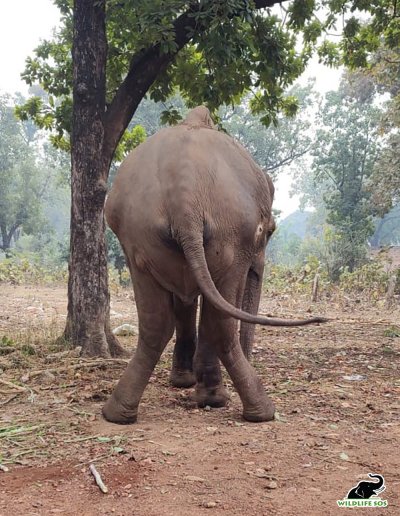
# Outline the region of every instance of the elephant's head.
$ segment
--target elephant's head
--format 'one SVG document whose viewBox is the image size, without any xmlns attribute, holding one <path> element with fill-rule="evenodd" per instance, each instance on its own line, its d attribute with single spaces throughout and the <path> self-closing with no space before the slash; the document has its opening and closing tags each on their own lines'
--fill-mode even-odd
<svg viewBox="0 0 400 516">
<path fill-rule="evenodd" d="M 378 482 L 376 483 L 369 483 L 373 491 L 373 494 L 376 494 L 385 490 L 386 488 L 384 485 L 384 479 L 381 475 L 377 474 L 373 474 L 369 473 L 368 476 L 371 478 L 378 478 Z"/>
</svg>

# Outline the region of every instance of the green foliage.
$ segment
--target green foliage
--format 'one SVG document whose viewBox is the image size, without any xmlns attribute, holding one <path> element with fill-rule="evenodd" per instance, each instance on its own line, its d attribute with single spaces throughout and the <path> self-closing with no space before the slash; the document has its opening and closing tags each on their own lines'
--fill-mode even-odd
<svg viewBox="0 0 400 516">
<path fill-rule="evenodd" d="M 279 112 L 292 117 L 298 110 L 298 102 L 294 96 L 285 95 L 286 88 L 302 73 L 316 46 L 321 60 L 331 65 L 338 65 L 341 61 L 353 66 L 367 65 L 370 54 L 376 50 L 380 37 L 390 49 L 397 48 L 399 39 L 399 22 L 393 11 L 394 3 L 389 0 L 374 2 L 327 0 L 294 0 L 287 5 L 283 2 L 280 9 L 259 9 L 260 2 L 243 0 L 206 0 L 197 3 L 181 0 L 167 0 L 152 2 L 145 0 L 128 1 L 108 0 L 106 26 L 108 44 L 107 61 L 107 104 L 111 103 L 133 64 L 151 49 L 170 58 L 169 67 L 161 67 L 157 79 L 147 87 L 151 98 L 158 102 L 164 102 L 179 89 L 188 107 L 205 103 L 215 114 L 220 105 L 239 104 L 243 96 L 250 95 L 249 109 L 266 126 L 277 124 Z M 71 56 L 73 4 L 68 0 L 54 0 L 62 15 L 62 23 L 52 39 L 43 41 L 37 48 L 33 56 L 27 58 L 23 78 L 29 85 L 40 84 L 46 93 L 33 96 L 16 110 L 22 120 L 33 119 L 39 127 L 51 130 L 51 143 L 68 151 L 72 111 L 72 61 Z M 183 114 L 173 106 L 161 112 L 161 124 L 176 124 Z M 339 22 L 343 22 L 343 36 L 337 43 L 324 36 Z M 186 17 L 185 37 L 189 36 L 189 42 L 179 48 L 183 34 L 175 30 L 181 17 Z M 117 160 L 129 150 L 130 134 L 126 134 L 116 154 Z"/>
<path fill-rule="evenodd" d="M 115 280 L 113 272 L 115 271 L 118 275 L 119 284 L 122 286 L 127 286 L 130 282 L 130 275 L 126 265 L 125 255 L 124 254 L 120 244 L 115 234 L 108 227 L 106 230 L 106 238 L 108 254 L 108 262 L 113 266 L 114 270 L 111 270 L 110 279 L 111 284 Z"/>
<path fill-rule="evenodd" d="M 121 162 L 127 154 L 141 143 L 146 140 L 146 132 L 144 128 L 140 125 L 136 125 L 131 129 L 128 128 L 124 133 L 122 137 L 114 155 L 115 162 Z"/>
<path fill-rule="evenodd" d="M 66 282 L 67 274 L 67 266 L 59 267 L 55 266 L 51 268 L 42 266 L 34 255 L 29 255 L 14 253 L 10 257 L 0 261 L 0 283 L 23 284 L 36 284 L 62 282 L 62 283 Z"/>
<path fill-rule="evenodd" d="M 0 231 L 1 243 L 0 248 L 7 252 L 11 244 L 11 241 L 22 228 L 27 233 L 38 232 L 45 222 L 41 202 L 46 186 L 46 177 L 43 170 L 38 166 L 33 142 L 28 137 L 28 129 L 15 118 L 12 102 L 15 100 L 3 95 L 0 99 L 0 132 L 2 136 L 0 140 Z"/>
<path fill-rule="evenodd" d="M 270 295 L 295 294 L 304 294 L 311 295 L 312 285 L 316 274 L 319 273 L 319 279 L 320 287 L 324 289 L 330 288 L 330 284 L 327 272 L 321 265 L 317 257 L 310 255 L 303 264 L 291 265 L 273 264 L 267 261 L 264 277 L 264 282 L 263 286 L 265 291 Z"/>
<path fill-rule="evenodd" d="M 389 277 L 382 263 L 378 261 L 372 261 L 351 272 L 347 269 L 342 272 L 339 279 L 339 286 L 345 291 L 365 293 L 375 297 L 383 296 L 387 290 Z"/>
<path fill-rule="evenodd" d="M 394 338 L 399 338 L 400 336 L 400 328 L 395 326 L 391 326 L 384 331 L 384 335 L 385 337 Z"/>
<path fill-rule="evenodd" d="M 0 346 L 13 347 L 15 343 L 14 340 L 9 337 L 5 335 L 3 335 L 0 340 Z"/>
<path fill-rule="evenodd" d="M 205 103 L 215 112 L 220 105 L 238 103 L 244 94 L 254 90 L 254 114 L 258 114 L 265 125 L 275 122 L 279 111 L 293 115 L 297 105 L 294 99 L 284 96 L 285 89 L 302 73 L 320 34 L 334 21 L 328 17 L 324 22 L 318 19 L 315 12 L 323 5 L 328 5 L 334 15 L 340 13 L 325 1 L 293 1 L 289 6 L 287 24 L 283 23 L 286 13 L 271 15 L 271 10 L 261 11 L 255 3 L 242 0 L 221 1 L 207 0 L 196 6 L 190 2 L 174 0 L 150 2 L 144 0 L 123 2 L 108 0 L 107 5 L 107 22 L 106 27 L 108 43 L 107 68 L 107 101 L 110 102 L 127 74 L 135 56 L 140 56 L 146 49 L 158 47 L 159 53 L 175 56 L 170 66 L 160 74 L 150 89 L 151 99 L 164 102 L 178 87 L 189 106 Z M 27 58 L 23 78 L 29 85 L 40 84 L 46 92 L 45 97 L 34 96 L 18 109 L 20 119 L 33 118 L 40 127 L 54 130 L 52 142 L 66 149 L 71 126 L 72 63 L 71 56 L 73 6 L 66 0 L 56 0 L 62 14 L 62 25 L 51 40 L 44 41 L 36 48 L 34 56 Z M 179 53 L 174 23 L 186 10 L 190 41 Z M 163 116 L 163 123 L 176 123 L 180 113 L 168 110 Z M 299 47 L 298 33 L 303 33 L 303 48 Z M 188 25 L 194 20 L 194 29 Z"/>
</svg>

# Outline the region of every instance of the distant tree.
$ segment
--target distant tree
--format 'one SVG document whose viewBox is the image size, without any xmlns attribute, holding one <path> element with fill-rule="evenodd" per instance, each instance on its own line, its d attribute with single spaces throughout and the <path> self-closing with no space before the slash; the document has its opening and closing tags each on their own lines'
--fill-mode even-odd
<svg viewBox="0 0 400 516">
<path fill-rule="evenodd" d="M 46 222 L 43 215 L 42 200 L 47 187 L 46 179 L 36 165 L 36 159 L 33 147 L 30 145 L 32 134 L 30 125 L 25 126 L 15 118 L 13 100 L 10 96 L 1 96 L 0 101 L 0 236 L 0 249 L 9 254 L 13 238 L 15 240 L 22 230 L 27 234 L 39 233 Z"/>
<path fill-rule="evenodd" d="M 323 198 L 327 209 L 327 222 L 335 229 L 334 238 L 340 250 L 335 270 L 331 271 L 334 277 L 338 277 L 341 268 L 346 267 L 351 271 L 365 259 L 367 241 L 374 230 L 373 221 L 374 207 L 372 203 L 369 185 L 378 153 L 379 136 L 378 131 L 380 112 L 372 103 L 373 90 L 369 90 L 369 85 L 359 81 L 351 81 L 349 77 L 345 77 L 338 91 L 326 94 L 325 103 L 318 117 L 320 126 L 317 131 L 316 142 L 314 147 L 312 168 L 315 184 L 322 183 L 324 190 Z"/>
<path fill-rule="evenodd" d="M 374 55 L 368 73 L 374 82 L 378 92 L 387 94 L 391 97 L 385 104 L 381 124 L 381 128 L 386 137 L 384 146 L 376 164 L 372 178 L 372 195 L 377 208 L 377 214 L 381 216 L 397 204 L 400 204 L 400 84 L 400 35 L 398 48 L 388 48 L 382 45 Z"/>
<path fill-rule="evenodd" d="M 318 99 L 317 95 L 313 90 L 314 81 L 310 81 L 306 86 L 295 85 L 286 94 L 287 98 L 297 99 L 298 109 L 294 117 L 277 116 L 273 123 L 266 127 L 260 121 L 258 117 L 252 114 L 251 107 L 251 100 L 246 102 L 246 99 L 240 104 L 233 108 L 224 108 L 221 112 L 221 125 L 226 131 L 240 141 L 249 151 L 261 167 L 274 178 L 280 169 L 291 164 L 303 156 L 310 150 L 312 138 L 310 132 L 313 114 L 311 109 Z"/>
</svg>

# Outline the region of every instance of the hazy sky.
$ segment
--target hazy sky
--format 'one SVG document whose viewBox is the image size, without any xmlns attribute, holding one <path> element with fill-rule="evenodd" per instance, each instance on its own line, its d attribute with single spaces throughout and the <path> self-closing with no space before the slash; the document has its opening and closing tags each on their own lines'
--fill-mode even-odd
<svg viewBox="0 0 400 516">
<path fill-rule="evenodd" d="M 2 0 L 0 10 L 0 68 L 1 72 L 0 81 L 0 93 L 12 93 L 19 91 L 26 95 L 28 86 L 20 80 L 20 74 L 23 70 L 26 57 L 31 54 L 33 50 L 41 40 L 51 37 L 53 29 L 59 21 L 59 12 L 50 0 L 16 0 L 8 1 Z M 307 77 L 316 77 L 316 89 L 323 93 L 337 87 L 340 75 L 339 70 L 333 70 L 318 64 L 315 58 L 301 79 L 305 81 Z M 281 176 L 276 183 L 276 193 L 274 206 L 283 212 L 283 216 L 287 215 L 296 209 L 298 205 L 296 198 L 290 198 L 289 193 L 291 180 L 287 176 Z"/>
</svg>

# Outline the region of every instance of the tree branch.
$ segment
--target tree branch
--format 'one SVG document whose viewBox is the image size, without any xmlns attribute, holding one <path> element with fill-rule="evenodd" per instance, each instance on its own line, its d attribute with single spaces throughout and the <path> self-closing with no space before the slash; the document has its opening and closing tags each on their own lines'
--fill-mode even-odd
<svg viewBox="0 0 400 516">
<path fill-rule="evenodd" d="M 195 33 L 199 33 L 206 29 L 205 22 L 197 21 L 195 15 L 201 11 L 201 4 L 196 2 L 184 13 L 179 16 L 174 22 L 175 42 L 176 46 L 174 52 L 160 53 L 160 43 L 140 51 L 132 57 L 128 74 L 118 89 L 106 112 L 104 121 L 105 129 L 105 158 L 109 165 L 118 143 L 134 114 L 136 109 L 143 98 L 160 73 L 164 71 L 184 46 L 191 41 Z M 256 10 L 274 6 L 288 0 L 254 0 Z"/>
<path fill-rule="evenodd" d="M 302 156 L 307 153 L 310 149 L 310 147 L 309 147 L 305 149 L 296 153 L 296 152 L 292 151 L 289 155 L 282 159 L 278 162 L 271 165 L 265 167 L 265 169 L 269 172 L 274 171 L 282 166 L 289 164 L 296 159 Z"/>
</svg>

